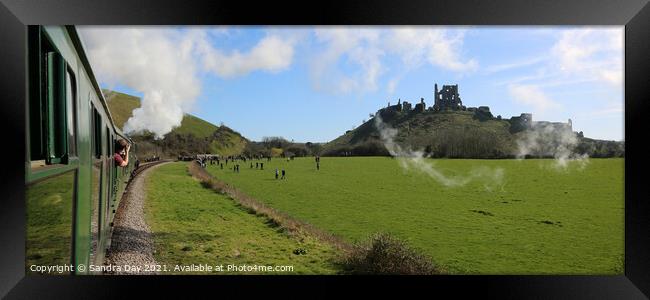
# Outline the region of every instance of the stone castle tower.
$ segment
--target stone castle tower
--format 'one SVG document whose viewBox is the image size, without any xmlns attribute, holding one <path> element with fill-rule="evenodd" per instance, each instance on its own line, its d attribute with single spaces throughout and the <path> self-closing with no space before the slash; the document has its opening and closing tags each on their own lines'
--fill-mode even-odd
<svg viewBox="0 0 650 300">
<path fill-rule="evenodd" d="M 462 109 L 462 101 L 459 95 L 458 90 L 458 85 L 443 85 L 441 90 L 439 91 L 436 82 L 434 92 L 434 102 L 433 109 L 437 111 L 444 110 L 458 110 Z"/>
</svg>

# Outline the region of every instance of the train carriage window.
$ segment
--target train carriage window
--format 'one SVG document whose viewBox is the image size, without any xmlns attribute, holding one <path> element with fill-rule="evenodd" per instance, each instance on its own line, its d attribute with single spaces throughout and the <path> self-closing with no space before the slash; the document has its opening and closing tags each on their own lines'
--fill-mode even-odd
<svg viewBox="0 0 650 300">
<path fill-rule="evenodd" d="M 46 111 L 42 101 L 42 87 L 41 80 L 43 76 L 43 67 L 40 30 L 37 26 L 29 26 L 29 36 L 28 40 L 29 46 L 28 66 L 29 76 L 29 103 L 28 101 L 29 112 L 28 116 L 29 120 L 28 128 L 30 148 L 29 146 L 30 159 L 34 162 L 41 160 L 44 165 L 46 154 L 45 134 L 44 130 L 46 127 L 44 123 L 46 119 L 44 115 Z"/>
<path fill-rule="evenodd" d="M 108 175 L 109 173 L 108 180 L 108 187 L 112 187 L 112 182 L 115 173 L 114 168 L 115 162 L 114 164 L 113 149 L 113 139 L 109 129 L 107 128 L 106 127 L 107 136 L 106 134 L 107 140 L 107 155 Z M 109 199 L 112 199 L 113 195 L 112 190 L 112 188 L 108 189 L 111 190 Z"/>
<path fill-rule="evenodd" d="M 70 156 L 76 156 L 77 150 L 76 140 L 77 116 L 76 85 L 75 78 L 65 60 L 54 46 L 45 32 L 39 29 L 31 29 L 30 34 L 30 89 L 29 114 L 30 154 L 32 169 L 51 164 L 68 164 Z"/>
<path fill-rule="evenodd" d="M 102 154 L 102 140 L 101 136 L 102 122 L 101 117 L 94 105 L 90 105 L 92 106 L 92 113 L 93 135 L 93 140 L 94 156 L 99 159 Z"/>
<path fill-rule="evenodd" d="M 91 188 L 92 195 L 91 210 L 92 208 L 91 219 L 91 241 L 90 262 L 96 264 L 101 262 L 100 251 L 101 226 L 102 226 L 100 215 L 102 208 L 101 202 L 102 198 L 101 195 L 102 186 L 101 182 L 102 178 L 102 171 L 103 165 L 102 161 L 93 159 L 92 166 L 92 175 L 91 179 L 92 189 Z"/>
<path fill-rule="evenodd" d="M 111 160 L 112 158 L 112 142 L 111 144 L 112 138 L 110 132 L 110 131 L 107 127 L 106 129 L 106 146 L 107 150 L 106 154 Z"/>
<path fill-rule="evenodd" d="M 76 142 L 77 122 L 76 88 L 76 84 L 75 77 L 69 68 L 66 72 L 66 98 L 67 118 L 68 140 L 68 156 L 77 156 Z"/>
<path fill-rule="evenodd" d="M 110 156 L 111 152 L 111 136 L 110 131 L 108 127 L 105 128 L 106 138 L 106 165 L 105 163 L 106 168 L 105 172 L 106 176 L 103 182 L 105 185 L 106 200 L 102 201 L 105 203 L 104 220 L 106 220 L 106 224 L 110 224 L 110 213 L 112 198 L 112 189 L 111 191 L 112 184 L 111 180 L 112 176 L 113 165 L 114 165 L 112 156 Z"/>
<path fill-rule="evenodd" d="M 92 129 L 91 139 L 93 152 L 92 167 L 92 203 L 91 226 L 91 241 L 90 262 L 96 264 L 101 263 L 101 256 L 102 252 L 100 243 L 102 235 L 102 230 L 103 222 L 101 216 L 103 206 L 101 201 L 106 197 L 102 197 L 102 181 L 103 177 L 104 163 L 101 159 L 102 155 L 102 122 L 101 117 L 92 102 L 92 98 L 89 94 L 90 112 L 90 122 Z"/>
<path fill-rule="evenodd" d="M 46 84 L 46 97 L 45 95 L 47 114 L 47 155 L 46 159 L 50 163 L 65 163 L 67 160 L 66 152 L 67 154 L 66 115 L 66 110 L 65 91 L 62 87 L 64 83 L 65 62 L 60 54 L 56 52 L 48 52 L 45 57 L 46 59 L 46 67 L 47 71 L 45 80 Z"/>
</svg>

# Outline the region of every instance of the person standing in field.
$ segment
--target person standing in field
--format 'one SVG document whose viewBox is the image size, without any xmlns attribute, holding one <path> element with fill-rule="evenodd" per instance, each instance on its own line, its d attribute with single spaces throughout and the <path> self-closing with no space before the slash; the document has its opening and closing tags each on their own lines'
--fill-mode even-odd
<svg viewBox="0 0 650 300">
<path fill-rule="evenodd" d="M 282 175 L 281 179 L 285 179 L 285 169 L 282 169 Z"/>
<path fill-rule="evenodd" d="M 260 163 L 260 169 L 263 170 L 263 163 Z"/>
<path fill-rule="evenodd" d="M 279 172 L 277 168 L 275 170 L 275 179 L 277 180 L 279 176 Z"/>
</svg>

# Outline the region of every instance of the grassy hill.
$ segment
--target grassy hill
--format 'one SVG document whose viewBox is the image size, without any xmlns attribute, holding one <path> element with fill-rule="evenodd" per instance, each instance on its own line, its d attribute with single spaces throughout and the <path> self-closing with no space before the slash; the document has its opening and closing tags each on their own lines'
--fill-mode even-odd
<svg viewBox="0 0 650 300">
<path fill-rule="evenodd" d="M 429 111 L 421 113 L 399 113 L 384 115 L 383 121 L 388 125 L 398 130 L 395 140 L 399 145 L 409 146 L 414 150 L 423 150 L 434 156 L 441 157 L 465 157 L 490 158 L 504 156 L 512 153 L 515 146 L 515 136 L 509 132 L 510 125 L 509 121 L 496 119 L 480 120 L 476 118 L 472 112 L 463 111 L 434 113 Z M 327 155 L 337 155 L 341 152 L 349 151 L 356 155 L 371 155 L 378 147 L 383 148 L 380 138 L 380 134 L 375 125 L 375 119 L 373 118 L 367 122 L 324 145 L 323 153 Z"/>
<path fill-rule="evenodd" d="M 185 114 L 180 126 L 175 128 L 160 141 L 155 141 L 150 133 L 132 135 L 133 140 L 138 144 L 137 151 L 138 156 L 146 157 L 154 154 L 158 155 L 175 156 L 179 154 L 203 153 L 207 152 L 224 155 L 238 155 L 243 151 L 249 141 L 237 132 L 225 126 L 218 126 L 190 114 Z M 140 98 L 131 95 L 109 90 L 103 90 L 105 97 L 115 123 L 121 130 L 127 121 L 133 114 L 133 110 L 140 107 Z"/>
<path fill-rule="evenodd" d="M 512 132 L 510 120 L 505 119 L 482 116 L 470 111 L 447 111 L 439 112 L 427 111 L 418 113 L 412 112 L 383 111 L 381 115 L 384 122 L 391 127 L 398 130 L 394 142 L 406 148 L 423 151 L 431 157 L 467 158 L 510 158 L 515 156 L 518 150 L 517 141 L 527 134 L 527 131 Z M 324 145 L 322 151 L 323 155 L 336 156 L 346 153 L 357 156 L 378 155 L 388 155 L 375 124 L 375 117 L 363 124 Z M 581 154 L 585 153 L 592 157 L 624 157 L 624 142 L 597 140 L 580 136 L 575 151 Z"/>
<path fill-rule="evenodd" d="M 202 138 L 211 136 L 214 132 L 220 128 L 220 127 L 199 118 L 192 115 L 186 114 L 183 119 L 180 126 L 173 129 L 172 132 L 180 134 L 192 134 L 197 137 Z"/>
<path fill-rule="evenodd" d="M 123 127 L 126 122 L 132 115 L 133 110 L 140 107 L 140 98 L 122 93 L 107 90 L 103 90 L 104 95 L 107 101 L 108 106 L 114 121 L 118 128 L 123 129 Z"/>
<path fill-rule="evenodd" d="M 249 141 L 240 134 L 232 129 L 225 126 L 219 126 L 213 134 L 213 139 L 210 144 L 210 149 L 212 153 L 218 154 L 226 156 L 231 155 L 237 155 L 242 153 L 246 147 Z"/>
</svg>

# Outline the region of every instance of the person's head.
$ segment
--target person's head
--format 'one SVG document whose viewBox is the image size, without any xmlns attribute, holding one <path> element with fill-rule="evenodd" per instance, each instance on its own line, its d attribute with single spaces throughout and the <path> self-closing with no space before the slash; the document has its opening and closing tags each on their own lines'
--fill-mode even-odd
<svg viewBox="0 0 650 300">
<path fill-rule="evenodd" d="M 116 142 L 115 148 L 117 153 L 121 153 L 126 151 L 126 147 L 128 146 L 128 142 L 126 140 L 122 139 L 121 139 L 117 141 Z"/>
</svg>

